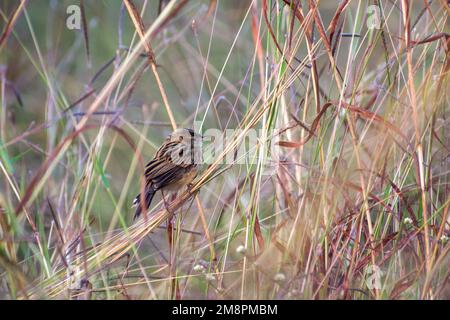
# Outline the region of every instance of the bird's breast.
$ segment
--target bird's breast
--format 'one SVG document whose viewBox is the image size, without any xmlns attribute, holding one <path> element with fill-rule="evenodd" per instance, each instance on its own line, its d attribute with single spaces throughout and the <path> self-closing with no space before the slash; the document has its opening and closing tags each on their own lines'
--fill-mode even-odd
<svg viewBox="0 0 450 320">
<path fill-rule="evenodd" d="M 162 188 L 165 190 L 172 191 L 176 191 L 193 181 L 193 180 L 196 176 L 198 172 L 197 166 L 193 166 L 193 168 L 184 174 L 182 178 L 175 182 L 171 184 L 164 187 Z"/>
</svg>

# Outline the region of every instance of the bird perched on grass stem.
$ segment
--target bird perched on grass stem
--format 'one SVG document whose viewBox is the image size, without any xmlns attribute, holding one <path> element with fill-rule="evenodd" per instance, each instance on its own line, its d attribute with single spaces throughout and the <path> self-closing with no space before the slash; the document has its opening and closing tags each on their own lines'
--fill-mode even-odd
<svg viewBox="0 0 450 320">
<path fill-rule="evenodd" d="M 148 210 L 155 194 L 158 190 L 165 191 L 176 191 L 190 183 L 196 177 L 202 159 L 201 152 L 202 135 L 196 133 L 191 129 L 182 128 L 184 129 L 178 129 L 168 136 L 165 141 L 156 153 L 155 157 L 146 165 L 144 174 L 145 182 L 144 192 L 136 196 L 133 202 L 133 207 L 136 207 L 134 219 L 138 218 L 142 212 Z"/>
</svg>

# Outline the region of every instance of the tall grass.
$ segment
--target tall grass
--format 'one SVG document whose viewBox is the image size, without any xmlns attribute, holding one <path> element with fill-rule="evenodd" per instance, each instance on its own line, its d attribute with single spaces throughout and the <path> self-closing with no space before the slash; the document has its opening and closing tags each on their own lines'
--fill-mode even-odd
<svg viewBox="0 0 450 320">
<path fill-rule="evenodd" d="M 450 52 L 449 4 L 445 1 L 342 1 L 338 3 L 312 0 L 209 1 L 127 1 L 119 2 L 81 2 L 81 29 L 69 30 L 66 25 L 68 2 L 49 3 L 45 9 L 33 2 L 1 4 L 0 71 L 1 96 L 0 137 L 0 297 L 6 299 L 446 299 L 450 297 L 449 135 L 448 124 Z M 176 127 L 191 127 L 196 120 L 202 131 L 217 127 L 226 139 L 223 149 L 210 157 L 191 188 L 172 195 L 167 208 L 159 194 L 145 217 L 134 222 L 131 202 L 143 185 L 141 177 L 144 166 L 167 135 Z M 235 154 L 257 128 L 259 142 L 248 147 L 245 165 Z M 276 158 L 273 144 L 281 150 Z"/>
</svg>

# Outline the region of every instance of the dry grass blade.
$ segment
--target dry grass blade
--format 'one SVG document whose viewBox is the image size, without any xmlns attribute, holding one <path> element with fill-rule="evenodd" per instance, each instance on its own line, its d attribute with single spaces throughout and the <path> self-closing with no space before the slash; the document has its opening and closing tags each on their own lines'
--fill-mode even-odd
<svg viewBox="0 0 450 320">
<path fill-rule="evenodd" d="M 89 37 L 88 25 L 87 24 L 86 19 L 86 15 L 84 3 L 84 0 L 80 0 L 80 4 L 81 14 L 83 29 L 83 33 L 85 45 L 86 54 L 88 63 L 89 66 L 91 62 L 90 56 Z"/>
<path fill-rule="evenodd" d="M 1 50 L 3 46 L 7 40 L 10 34 L 13 29 L 14 25 L 17 21 L 26 5 L 27 1 L 28 0 L 21 0 L 21 1 L 17 8 L 9 19 L 0 37 L 0 48 Z"/>
<path fill-rule="evenodd" d="M 126 6 L 132 19 L 136 29 L 143 43 L 148 59 L 150 65 L 157 82 L 163 101 L 171 123 L 174 130 L 177 128 L 176 122 L 174 118 L 172 110 L 169 104 L 165 90 L 158 73 L 155 58 L 149 41 L 145 36 L 145 27 L 143 22 L 136 8 L 131 0 L 124 0 Z"/>
</svg>

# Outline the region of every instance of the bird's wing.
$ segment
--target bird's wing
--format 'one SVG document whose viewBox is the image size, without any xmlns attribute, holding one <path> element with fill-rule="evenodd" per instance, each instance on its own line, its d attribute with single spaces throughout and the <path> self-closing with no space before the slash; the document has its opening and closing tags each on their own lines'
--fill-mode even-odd
<svg viewBox="0 0 450 320">
<path fill-rule="evenodd" d="M 187 168 L 183 166 L 176 165 L 169 161 L 162 159 L 154 159 L 147 164 L 145 172 L 146 186 L 152 184 L 156 190 L 160 188 L 160 187 L 165 186 L 177 181 L 183 177 L 185 173 Z"/>
</svg>

